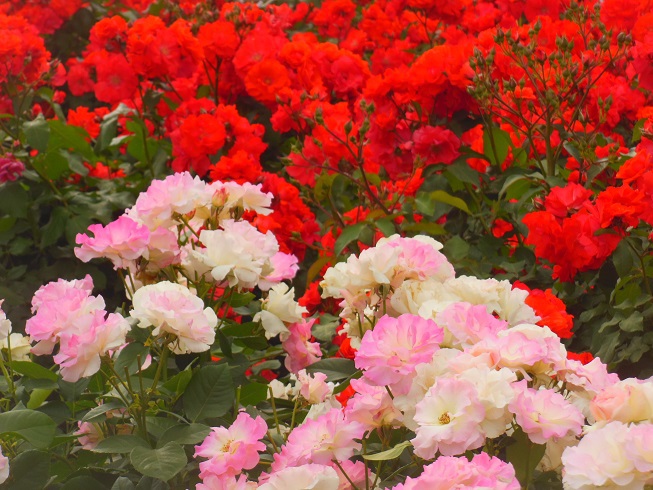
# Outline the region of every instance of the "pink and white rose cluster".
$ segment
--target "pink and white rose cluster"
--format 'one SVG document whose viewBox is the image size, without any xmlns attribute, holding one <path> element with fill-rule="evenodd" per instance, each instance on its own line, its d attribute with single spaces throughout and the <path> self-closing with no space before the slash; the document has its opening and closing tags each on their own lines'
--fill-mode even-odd
<svg viewBox="0 0 653 490">
<path fill-rule="evenodd" d="M 99 371 L 101 363 L 101 357 L 124 344 L 129 327 L 128 322 L 119 314 L 106 312 L 104 299 L 100 296 L 92 296 L 93 282 L 88 274 L 84 279 L 68 281 L 62 279 L 48 284 L 36 291 L 32 301 L 32 311 L 35 315 L 27 321 L 25 331 L 30 337 L 30 342 L 37 342 L 31 350 L 36 355 L 51 354 L 58 342 L 60 348 L 53 358 L 60 367 L 60 371 L 64 380 L 73 382 L 92 375 Z"/>
<path fill-rule="evenodd" d="M 237 476 L 244 470 L 251 469 L 258 464 L 260 458 L 259 453 L 267 448 L 260 440 L 266 435 L 268 429 L 267 425 L 261 417 L 253 418 L 245 412 L 240 412 L 230 428 L 220 427 L 214 427 L 211 433 L 200 445 L 196 446 L 195 457 L 209 458 L 200 463 L 200 476 L 203 480 L 212 479 L 219 483 L 225 483 Z"/>
<path fill-rule="evenodd" d="M 203 277 L 220 285 L 246 289 L 257 287 L 266 290 L 284 280 L 293 278 L 298 269 L 296 257 L 280 252 L 277 240 L 271 232 L 261 233 L 248 222 L 241 219 L 245 210 L 265 215 L 270 213 L 272 194 L 261 192 L 261 185 L 216 182 L 209 184 L 185 172 L 171 175 L 162 180 L 154 180 L 146 191 L 140 194 L 135 204 L 116 220 L 104 226 L 99 224 L 88 227 L 93 236 L 78 233 L 76 241 L 79 246 L 74 252 L 85 263 L 94 258 L 108 258 L 114 264 L 114 268 L 127 270 L 135 284 L 151 282 L 151 276 L 163 268 L 174 266 L 188 277 Z"/>
<path fill-rule="evenodd" d="M 216 313 L 210 308 L 204 306 L 204 301 L 184 286 L 167 281 L 163 281 L 155 284 L 144 286 L 136 291 L 133 298 L 133 308 L 130 313 L 131 317 L 137 320 L 140 328 L 154 327 L 152 334 L 156 336 L 170 334 L 172 337 L 167 344 L 173 352 L 178 353 L 203 352 L 209 349 L 215 339 L 215 329 L 219 323 Z"/>
<path fill-rule="evenodd" d="M 405 238 L 395 235 L 380 240 L 376 246 L 365 250 L 357 257 L 352 255 L 348 259 L 327 270 L 321 283 L 324 297 L 341 298 L 342 316 L 348 322 L 345 330 L 352 339 L 352 344 L 355 348 L 365 332 L 384 314 L 396 317 L 402 314 L 418 315 L 428 319 L 434 319 L 449 306 L 456 303 L 465 303 L 483 306 L 487 311 L 512 326 L 524 323 L 534 324 L 540 319 L 524 301 L 528 292 L 514 288 L 509 282 L 492 279 L 482 280 L 467 276 L 456 277 L 453 267 L 440 251 L 442 245 L 434 239 L 422 236 Z"/>
</svg>

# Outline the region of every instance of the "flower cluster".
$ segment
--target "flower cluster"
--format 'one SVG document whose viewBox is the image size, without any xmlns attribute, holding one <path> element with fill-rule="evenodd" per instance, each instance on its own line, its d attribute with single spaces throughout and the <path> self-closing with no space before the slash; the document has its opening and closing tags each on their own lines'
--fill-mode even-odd
<svg viewBox="0 0 653 490">
<path fill-rule="evenodd" d="M 277 381 L 270 385 L 277 400 L 292 398 L 311 407 L 305 419 L 299 426 L 286 428 L 285 443 L 275 452 L 270 474 L 260 476 L 259 482 L 274 488 L 292 474 L 312 482 L 339 480 L 344 489 L 375 477 L 358 462 L 356 454 L 365 454 L 361 441 L 368 441 L 376 431 L 398 431 L 407 435 L 414 454 L 426 461 L 422 474 L 392 488 L 450 488 L 452 482 L 472 486 L 487 486 L 491 481 L 495 488 L 520 488 L 513 467 L 495 457 L 520 431 L 528 444 L 545 447 L 541 468 L 562 470 L 567 488 L 583 488 L 590 484 L 650 482 L 650 457 L 645 437 L 651 426 L 651 381 L 620 380 L 597 358 L 586 364 L 569 358 L 560 338 L 547 327 L 533 324 L 539 319 L 525 302 L 527 293 L 496 281 L 454 276 L 452 265 L 437 252 L 439 243 L 421 238 L 405 239 L 391 238 L 371 248 L 326 273 L 325 291 L 334 291 L 339 283 L 345 318 L 353 305 L 347 298 L 371 296 L 386 288 L 383 313 L 374 301 L 363 306 L 367 327 L 361 338 L 358 329 L 352 328 L 347 335 L 360 341 L 353 360 L 363 377 L 349 381 L 351 390 L 345 399 L 334 395 L 335 386 L 320 372 L 313 377 L 299 370 L 293 389 Z M 582 458 L 592 459 L 597 446 L 593 441 L 606 436 L 615 424 L 630 427 L 610 443 L 621 462 L 602 465 L 613 452 L 604 454 L 589 466 Z M 421 287 L 411 300 L 416 313 L 396 311 L 392 300 L 406 283 L 431 281 L 441 286 L 436 288 Z M 408 265 L 392 261 L 390 251 L 400 258 L 405 251 L 418 250 L 426 244 L 425 254 Z M 214 457 L 202 449 L 210 444 L 211 435 L 197 451 L 196 456 Z M 374 263 L 392 265 L 381 271 L 369 265 Z M 471 461 L 461 456 L 482 449 Z M 437 307 L 420 308 L 436 300 Z M 243 478 L 239 471 L 228 478 Z M 385 262 L 371 260 L 385 256 Z"/>
<path fill-rule="evenodd" d="M 76 381 L 83 377 L 89 377 L 100 370 L 101 357 L 118 348 L 124 344 L 129 326 L 128 322 L 119 314 L 106 312 L 104 299 L 100 296 L 92 296 L 93 282 L 89 275 L 82 280 L 65 281 L 61 280 L 45 285 L 36 292 L 32 301 L 32 310 L 35 315 L 26 322 L 25 332 L 30 336 L 30 342 L 36 342 L 31 351 L 38 355 L 52 354 L 55 345 L 59 343 L 59 349 L 53 358 L 55 363 L 60 366 L 61 377 L 67 381 Z"/>
</svg>

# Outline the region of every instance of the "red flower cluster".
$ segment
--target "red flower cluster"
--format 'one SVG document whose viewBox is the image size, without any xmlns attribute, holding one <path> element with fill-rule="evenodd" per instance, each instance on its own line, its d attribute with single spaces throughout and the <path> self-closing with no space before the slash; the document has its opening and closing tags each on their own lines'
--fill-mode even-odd
<svg viewBox="0 0 653 490">
<path fill-rule="evenodd" d="M 638 147 L 636 156 L 626 161 L 616 174 L 616 182 L 594 196 L 593 191 L 575 183 L 570 183 L 563 187 L 554 187 L 544 201 L 544 210 L 527 214 L 522 220 L 530 230 L 525 243 L 534 245 L 537 256 L 554 263 L 553 276 L 564 281 L 571 281 L 578 272 L 598 269 L 612 253 L 625 235 L 642 221 L 653 226 L 653 214 L 651 206 L 653 199 L 653 180 L 650 175 L 653 163 L 645 142 Z"/>
<path fill-rule="evenodd" d="M 0 35 L 2 39 L 0 46 L 0 93 L 0 110 L 4 113 L 14 113 L 10 97 L 25 90 L 29 86 L 42 84 L 44 76 L 50 69 L 50 52 L 46 50 L 44 41 L 40 36 L 38 30 L 24 18 L 20 16 L 0 14 Z"/>
<path fill-rule="evenodd" d="M 0 7 L 0 12 L 11 15 L 21 16 L 39 30 L 37 31 L 42 34 L 52 34 L 58 29 L 86 3 L 82 0 L 5 0 Z"/>
</svg>

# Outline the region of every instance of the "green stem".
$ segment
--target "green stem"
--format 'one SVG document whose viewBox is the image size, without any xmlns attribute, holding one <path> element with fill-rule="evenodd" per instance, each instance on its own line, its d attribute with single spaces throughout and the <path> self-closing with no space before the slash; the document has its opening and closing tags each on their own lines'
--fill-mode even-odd
<svg viewBox="0 0 653 490">
<path fill-rule="evenodd" d="M 152 390 L 156 390 L 157 385 L 161 377 L 163 370 L 166 370 L 167 361 L 170 351 L 168 347 L 168 341 L 164 342 L 163 348 L 152 385 Z"/>
<path fill-rule="evenodd" d="M 0 353 L 0 368 L 7 382 L 9 387 L 10 393 L 15 402 L 17 402 L 16 395 L 15 386 L 13 381 L 13 377 L 9 373 L 5 365 L 4 360 L 2 353 Z"/>
<path fill-rule="evenodd" d="M 354 490 L 360 490 L 354 483 L 344 470 L 340 463 L 335 459 L 333 461 L 337 466 L 350 484 Z"/>
</svg>

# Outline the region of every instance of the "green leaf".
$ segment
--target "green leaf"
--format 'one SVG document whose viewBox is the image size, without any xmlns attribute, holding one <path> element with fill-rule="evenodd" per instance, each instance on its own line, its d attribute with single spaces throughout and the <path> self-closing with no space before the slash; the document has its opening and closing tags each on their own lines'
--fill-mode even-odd
<svg viewBox="0 0 653 490">
<path fill-rule="evenodd" d="M 43 389 L 37 388 L 32 390 L 30 397 L 26 405 L 28 409 L 35 409 L 39 408 L 48 397 L 52 393 L 53 389 Z"/>
<path fill-rule="evenodd" d="M 363 455 L 363 458 L 367 460 L 378 461 L 383 461 L 397 458 L 403 453 L 404 449 L 411 446 L 411 441 L 405 441 L 388 450 L 379 453 L 373 454 Z"/>
<path fill-rule="evenodd" d="M 222 364 L 205 366 L 194 374 L 183 396 L 183 406 L 185 412 L 192 422 L 209 418 L 222 416 L 233 406 L 235 395 L 228 364 Z"/>
<path fill-rule="evenodd" d="M 112 484 L 111 490 L 135 490 L 136 487 L 134 485 L 129 478 L 120 476 L 122 477 L 117 478 L 113 485 Z"/>
<path fill-rule="evenodd" d="M 509 134 L 505 131 L 495 126 L 485 127 L 483 135 L 484 153 L 492 165 L 501 165 L 506 160 L 511 144 L 511 140 Z"/>
<path fill-rule="evenodd" d="M 68 159 L 58 151 L 48 151 L 50 152 L 39 154 L 33 161 L 33 165 L 37 168 L 51 180 L 56 180 L 69 171 L 69 166 Z"/>
<path fill-rule="evenodd" d="M 116 138 L 117 130 L 117 124 L 119 116 L 129 114 L 133 112 L 133 109 L 128 108 L 125 104 L 120 104 L 114 111 L 104 116 L 103 120 L 100 126 L 100 133 L 96 141 L 94 152 L 99 153 L 107 149 L 115 143 L 114 138 Z"/>
<path fill-rule="evenodd" d="M 258 336 L 254 336 L 240 337 L 234 340 L 234 344 L 243 346 L 248 347 L 255 350 L 265 350 L 268 346 L 268 340 L 262 335 Z"/>
<path fill-rule="evenodd" d="M 27 144 L 40 152 L 43 152 L 47 150 L 50 137 L 50 129 L 47 122 L 43 116 L 40 113 L 38 117 L 31 121 L 25 122 L 23 125 L 23 131 L 25 135 Z"/>
<path fill-rule="evenodd" d="M 466 241 L 460 237 L 456 235 L 454 236 L 445 243 L 442 251 L 446 257 L 451 260 L 456 261 L 461 260 L 468 256 L 469 251 L 470 247 Z"/>
<path fill-rule="evenodd" d="M 255 295 L 249 291 L 244 293 L 236 293 L 232 295 L 229 299 L 229 305 L 233 308 L 241 307 L 248 305 L 251 301 L 255 299 Z"/>
<path fill-rule="evenodd" d="M 36 448 L 47 448 L 52 442 L 54 438 L 56 428 L 56 424 L 50 417 L 43 413 L 32 410 L 14 410 L 9 412 L 0 413 L 0 435 L 9 434 L 14 434 L 26 440 Z"/>
<path fill-rule="evenodd" d="M 317 276 L 325 265 L 331 261 L 331 257 L 324 255 L 326 256 L 318 257 L 317 259 L 310 267 L 306 275 L 306 279 L 307 287 Z"/>
<path fill-rule="evenodd" d="M 80 154 L 90 163 L 94 163 L 96 156 L 86 138 L 89 137 L 88 133 L 82 128 L 75 126 L 69 125 L 59 120 L 50 120 L 48 123 L 50 130 L 51 138 L 49 144 L 49 149 L 52 150 L 60 148 L 71 152 Z"/>
<path fill-rule="evenodd" d="M 90 410 L 86 413 L 82 419 L 83 422 L 93 422 L 102 418 L 105 413 L 112 410 L 125 408 L 124 404 L 118 401 L 109 401 L 111 402 L 106 402 Z"/>
<path fill-rule="evenodd" d="M 65 483 L 61 488 L 61 490 L 87 490 L 89 489 L 98 490 L 107 489 L 104 485 L 94 478 L 90 476 L 86 475 L 79 475 L 65 482 Z"/>
<path fill-rule="evenodd" d="M 42 228 L 41 242 L 40 246 L 42 249 L 54 244 L 63 236 L 68 216 L 67 210 L 63 207 L 57 207 L 53 209 L 49 222 Z"/>
<path fill-rule="evenodd" d="M 110 436 L 100 441 L 92 451 L 98 453 L 129 453 L 136 448 L 150 448 L 149 444 L 142 438 L 136 435 L 127 434 L 121 435 Z"/>
<path fill-rule="evenodd" d="M 348 378 L 357 372 L 354 361 L 349 359 L 335 358 L 331 358 L 329 359 L 323 359 L 314 363 L 306 368 L 306 371 L 310 373 L 320 372 L 327 375 L 327 381 L 337 381 Z"/>
<path fill-rule="evenodd" d="M 335 243 L 334 247 L 334 251 L 335 255 L 340 255 L 344 249 L 352 242 L 358 239 L 361 232 L 366 225 L 366 223 L 362 222 L 344 228 Z"/>
<path fill-rule="evenodd" d="M 130 375 L 138 372 L 139 368 L 139 357 L 141 367 L 146 361 L 147 356 L 149 353 L 149 348 L 138 342 L 131 343 L 121 350 L 115 362 L 114 369 L 120 376 L 124 375 L 126 368 Z"/>
<path fill-rule="evenodd" d="M 644 330 L 644 317 L 639 311 L 635 311 L 619 323 L 619 327 L 622 331 L 629 332 L 638 332 Z"/>
<path fill-rule="evenodd" d="M 474 185 L 479 185 L 479 172 L 470 167 L 465 160 L 459 160 L 450 165 L 446 167 L 445 173 L 449 173 L 450 174 L 462 182 L 468 183 Z"/>
<path fill-rule="evenodd" d="M 179 394 L 183 393 L 186 388 L 191 380 L 193 374 L 191 370 L 185 370 L 180 372 L 176 375 L 169 379 L 164 383 L 162 387 L 169 392 Z"/>
<path fill-rule="evenodd" d="M 152 435 L 158 439 L 169 429 L 178 425 L 180 421 L 169 418 L 161 417 L 157 417 L 149 416 L 151 417 L 146 417 L 148 433 Z"/>
<path fill-rule="evenodd" d="M 170 486 L 165 482 L 159 479 L 147 476 L 143 476 L 136 486 L 136 490 L 169 490 Z"/>
<path fill-rule="evenodd" d="M 589 189 L 592 183 L 597 176 L 607 168 L 609 164 L 609 158 L 605 158 L 597 161 L 593 163 L 590 167 L 587 172 L 586 181 L 585 187 Z"/>
<path fill-rule="evenodd" d="M 583 163 L 583 159 L 577 146 L 578 145 L 576 145 L 569 141 L 564 141 L 563 146 L 567 151 L 577 162 L 582 163 Z"/>
<path fill-rule="evenodd" d="M 396 233 L 396 229 L 394 224 L 391 218 L 383 218 L 374 221 L 374 225 L 382 232 L 384 236 L 388 237 Z"/>
<path fill-rule="evenodd" d="M 128 153 L 138 160 L 140 162 L 147 163 L 156 154 L 157 148 L 157 142 L 151 138 L 148 137 L 148 132 L 147 127 L 143 121 L 134 119 L 126 123 L 126 128 L 134 133 L 129 142 L 127 148 Z"/>
<path fill-rule="evenodd" d="M 31 212 L 30 207 L 28 204 L 30 200 L 28 193 L 22 188 L 19 182 L 9 182 L 0 186 L 0 211 L 3 211 L 7 215 L 15 219 L 27 217 L 28 211 Z"/>
<path fill-rule="evenodd" d="M 543 457 L 547 445 L 542 445 L 531 442 L 527 435 L 519 428 L 513 433 L 512 437 L 516 442 L 506 448 L 506 454 L 507 460 L 512 464 L 515 469 L 516 476 L 523 488 L 528 488 L 533 476 L 534 470 Z"/>
<path fill-rule="evenodd" d="M 253 382 L 242 386 L 240 392 L 240 396 L 239 401 L 241 405 L 245 407 L 250 406 L 254 406 L 267 399 L 269 393 L 268 390 L 268 385 L 261 383 Z"/>
<path fill-rule="evenodd" d="M 613 253 L 612 258 L 615 268 L 619 277 L 626 277 L 633 269 L 634 259 L 632 251 L 626 240 L 622 240 Z"/>
<path fill-rule="evenodd" d="M 51 455 L 46 452 L 35 450 L 28 450 L 17 455 L 10 463 L 10 478 L 5 485 L 6 489 L 19 490 L 32 490 L 45 488 L 50 476 Z"/>
<path fill-rule="evenodd" d="M 172 478 L 184 468 L 187 462 L 186 454 L 182 446 L 175 442 L 170 442 L 163 447 L 155 449 L 139 448 L 141 447 L 134 448 L 130 455 L 131 462 L 135 469 L 144 475 L 166 481 Z"/>
<path fill-rule="evenodd" d="M 471 215 L 471 213 L 466 203 L 461 199 L 457 197 L 451 195 L 444 191 L 440 190 L 437 190 L 430 193 L 429 196 L 431 201 L 441 202 L 457 208 Z"/>
<path fill-rule="evenodd" d="M 35 379 L 45 379 L 53 381 L 56 381 L 60 378 L 57 374 L 31 361 L 13 361 L 9 364 L 13 370 L 30 378 Z"/>
<path fill-rule="evenodd" d="M 447 233 L 446 229 L 441 225 L 431 222 L 423 221 L 418 223 L 409 223 L 405 222 L 401 225 L 403 230 L 409 232 L 416 232 L 425 233 L 431 236 L 436 235 L 443 235 Z"/>
<path fill-rule="evenodd" d="M 179 444 L 196 444 L 203 441 L 211 432 L 211 429 L 208 425 L 194 423 L 189 425 L 177 425 L 170 428 L 162 435 L 157 444 L 158 447 L 162 447 L 171 442 L 176 442 Z"/>
<path fill-rule="evenodd" d="M 635 143 L 641 139 L 642 134 L 642 130 L 647 120 L 648 119 L 644 118 L 637 121 L 633 128 L 632 135 L 631 145 L 629 146 L 635 146 Z"/>
</svg>

